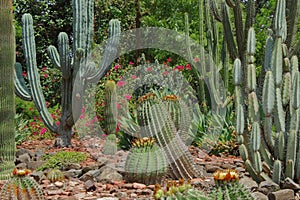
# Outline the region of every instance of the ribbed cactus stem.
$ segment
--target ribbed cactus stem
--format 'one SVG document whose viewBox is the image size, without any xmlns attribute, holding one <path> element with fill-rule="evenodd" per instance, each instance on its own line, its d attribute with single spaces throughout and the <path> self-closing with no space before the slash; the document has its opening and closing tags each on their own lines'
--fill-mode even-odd
<svg viewBox="0 0 300 200">
<path fill-rule="evenodd" d="M 105 102 L 104 113 L 105 117 L 104 119 L 105 133 L 108 134 L 112 134 L 116 133 L 117 123 L 115 119 L 117 118 L 117 110 L 116 105 L 117 101 L 116 90 L 116 85 L 114 81 L 110 80 L 106 82 L 105 89 Z"/>
<path fill-rule="evenodd" d="M 15 36 L 13 24 L 13 12 L 12 1 L 8 0 L 1 0 L 0 3 L 0 81 L 0 147 L 0 179 L 6 179 L 11 176 L 11 172 L 14 166 L 15 154 L 15 108 L 14 87 L 14 83 L 13 79 L 14 75 L 15 53 Z"/>
<path fill-rule="evenodd" d="M 277 4 L 276 9 L 274 21 L 274 29 L 277 37 L 281 37 L 283 42 L 284 42 L 287 36 L 287 31 L 286 14 L 286 0 L 277 0 Z"/>
</svg>

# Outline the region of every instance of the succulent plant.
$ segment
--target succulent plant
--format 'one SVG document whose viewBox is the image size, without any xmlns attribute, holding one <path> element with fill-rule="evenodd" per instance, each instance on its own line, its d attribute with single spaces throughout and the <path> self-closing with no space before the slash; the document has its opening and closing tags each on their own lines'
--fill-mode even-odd
<svg viewBox="0 0 300 200">
<path fill-rule="evenodd" d="M 36 181 L 32 178 L 27 176 L 30 172 L 30 170 L 20 170 L 14 169 L 13 172 L 13 177 L 10 179 L 8 181 L 3 187 L 0 194 L 1 194 L 0 199 L 3 200 L 43 200 L 44 198 L 43 193 Z"/>
<path fill-rule="evenodd" d="M 125 166 L 125 172 L 126 174 L 125 179 L 130 182 L 140 182 L 148 185 L 152 184 L 161 183 L 166 174 L 168 165 L 165 157 L 163 153 L 159 147 L 155 144 L 155 140 L 152 138 L 144 138 L 140 139 L 135 139 L 132 143 L 132 147 L 126 159 Z"/>
<path fill-rule="evenodd" d="M 62 108 L 62 115 L 60 119 L 60 125 L 57 126 L 47 108 L 45 100 L 41 89 L 36 60 L 36 51 L 32 16 L 29 14 L 24 14 L 22 18 L 23 26 L 23 47 L 28 73 L 28 78 L 30 85 L 30 92 L 26 88 L 23 80 L 17 80 L 15 89 L 18 91 L 15 93 L 25 100 L 33 100 L 39 112 L 44 123 L 51 131 L 59 134 L 55 142 L 56 146 L 67 146 L 71 145 L 72 127 L 79 117 L 82 106 L 82 102 L 85 95 L 85 88 L 90 81 L 102 78 L 111 66 L 101 65 L 97 71 L 95 65 L 86 62 L 91 53 L 91 46 L 93 35 L 94 9 L 94 0 L 72 0 L 73 11 L 73 46 L 71 51 L 69 44 L 69 37 L 65 32 L 61 32 L 58 37 L 58 48 L 52 45 L 48 47 L 49 56 L 54 66 L 59 68 L 62 73 L 62 100 L 61 104 Z M 120 31 L 120 22 L 117 20 L 111 20 L 109 24 L 109 31 L 110 37 L 117 35 Z M 112 53 L 109 55 L 115 55 L 117 45 L 119 40 L 114 37 L 109 43 L 106 53 Z M 22 76 L 17 76 L 21 67 L 16 67 L 16 78 L 22 78 Z M 72 103 L 73 98 L 77 101 Z M 80 81 L 76 82 L 77 78 Z"/>
<path fill-rule="evenodd" d="M 15 151 L 15 125 L 14 121 L 15 113 L 15 105 L 14 88 L 13 84 L 14 84 L 13 78 L 15 58 L 15 40 L 13 16 L 13 8 L 11 0 L 5 0 L 0 2 L 0 73 L 0 80 L 1 78 L 0 86 L 1 90 L 0 101 L 0 116 L 1 114 L 0 126 L 0 180 L 9 178 L 14 167 Z"/>
<path fill-rule="evenodd" d="M 300 80 L 298 68 L 298 60 L 296 56 L 291 56 L 285 43 L 291 36 L 287 37 L 286 6 L 286 1 L 278 0 L 274 20 L 274 35 L 269 35 L 267 39 L 264 70 L 265 76 L 263 84 L 256 82 L 256 71 L 254 59 L 255 47 L 255 33 L 252 27 L 249 29 L 247 47 L 247 75 L 242 68 L 241 62 L 238 58 L 234 63 L 234 73 L 235 95 L 237 112 L 237 130 L 240 154 L 245 162 L 246 169 L 255 181 L 259 182 L 266 180 L 272 180 L 279 185 L 284 178 L 288 177 L 296 181 L 300 180 L 300 153 L 299 132 Z M 243 82 L 243 76 L 246 81 L 246 86 Z M 262 87 L 262 95 L 259 93 Z"/>
<path fill-rule="evenodd" d="M 106 141 L 103 148 L 103 154 L 108 155 L 114 155 L 117 151 L 117 139 L 115 134 L 110 134 L 106 137 Z"/>
<path fill-rule="evenodd" d="M 62 171 L 58 169 L 51 169 L 47 174 L 47 179 L 51 181 L 51 182 L 62 181 L 66 178 L 65 177 Z"/>
<path fill-rule="evenodd" d="M 117 115 L 116 100 L 116 85 L 114 81 L 110 80 L 106 82 L 105 87 L 105 96 L 104 119 L 104 131 L 107 135 L 116 133 L 117 123 L 115 119 Z"/>
</svg>

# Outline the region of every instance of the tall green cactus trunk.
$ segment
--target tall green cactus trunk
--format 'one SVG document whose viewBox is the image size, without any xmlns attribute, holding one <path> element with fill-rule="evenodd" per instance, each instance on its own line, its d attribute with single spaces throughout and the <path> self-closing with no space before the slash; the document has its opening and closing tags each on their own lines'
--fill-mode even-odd
<svg viewBox="0 0 300 200">
<path fill-rule="evenodd" d="M 0 0 L 0 179 L 5 179 L 9 177 L 14 167 L 15 147 L 15 128 L 14 121 L 15 111 L 14 88 L 14 84 L 13 77 L 14 73 L 15 53 L 15 40 L 13 23 L 12 2 L 11 0 Z"/>
</svg>

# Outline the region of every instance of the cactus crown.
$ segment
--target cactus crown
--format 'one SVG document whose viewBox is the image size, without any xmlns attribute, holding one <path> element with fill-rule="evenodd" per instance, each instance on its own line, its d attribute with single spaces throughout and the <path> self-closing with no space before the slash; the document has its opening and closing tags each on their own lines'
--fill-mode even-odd
<svg viewBox="0 0 300 200">
<path fill-rule="evenodd" d="M 152 148 L 155 143 L 155 139 L 153 138 L 143 137 L 145 138 L 138 138 L 134 140 L 133 139 L 132 145 L 133 147 L 138 148 Z"/>
</svg>

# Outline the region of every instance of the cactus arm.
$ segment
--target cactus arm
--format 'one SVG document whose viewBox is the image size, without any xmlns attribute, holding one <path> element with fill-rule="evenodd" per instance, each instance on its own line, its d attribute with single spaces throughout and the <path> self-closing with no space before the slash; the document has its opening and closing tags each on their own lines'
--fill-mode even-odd
<svg viewBox="0 0 300 200">
<path fill-rule="evenodd" d="M 116 19 L 112 19 L 109 23 L 109 35 L 110 37 L 107 44 L 105 48 L 104 54 L 101 61 L 99 69 L 91 76 L 88 76 L 87 79 L 88 82 L 92 82 L 100 80 L 107 72 L 111 67 L 111 65 L 110 65 L 112 62 L 117 56 L 117 51 L 120 39 L 120 30 L 121 32 L 120 25 L 120 21 Z"/>
<path fill-rule="evenodd" d="M 294 45 L 296 33 L 297 31 L 297 25 L 299 17 L 300 1 L 300 0 L 288 0 L 290 1 L 286 1 L 287 7 L 288 11 L 289 9 L 289 13 L 287 16 L 287 29 L 288 31 L 287 36 L 286 43 L 289 48 L 293 45 Z"/>
<path fill-rule="evenodd" d="M 57 132 L 57 127 L 53 120 L 53 119 L 46 106 L 46 104 L 43 93 L 42 93 L 40 84 L 40 80 L 37 68 L 36 59 L 36 53 L 34 35 L 33 26 L 33 22 L 32 18 L 30 14 L 24 14 L 22 18 L 23 26 L 23 36 L 24 40 L 23 42 L 24 54 L 26 59 L 26 63 L 28 71 L 28 76 L 31 87 L 31 89 L 32 97 L 37 108 L 41 116 L 43 121 L 48 128 L 53 132 Z"/>
<path fill-rule="evenodd" d="M 224 2 L 221 4 L 222 20 L 223 26 L 225 38 L 227 45 L 229 53 L 230 56 L 233 60 L 237 58 L 237 51 L 235 42 L 233 38 L 233 35 L 231 26 L 228 14 L 228 10 L 227 6 Z"/>
<path fill-rule="evenodd" d="M 59 60 L 60 60 L 58 51 L 57 51 L 56 47 L 55 47 L 52 45 L 51 45 L 46 49 L 48 50 L 48 54 L 50 58 L 52 63 L 55 67 L 60 68 L 60 64 Z"/>
<path fill-rule="evenodd" d="M 32 99 L 31 94 L 29 90 L 26 85 L 25 81 L 22 74 L 22 67 L 20 63 L 16 63 L 15 66 L 14 76 L 15 86 L 15 94 L 20 98 L 26 101 L 31 101 Z"/>
<path fill-rule="evenodd" d="M 286 39 L 287 35 L 287 31 L 286 14 L 286 0 L 278 0 L 277 2 L 275 14 L 274 21 L 274 28 L 276 36 L 282 38 L 283 43 Z"/>
<path fill-rule="evenodd" d="M 209 7 L 212 14 L 217 21 L 222 22 L 222 16 L 219 12 L 217 6 L 216 0 L 210 0 L 209 3 Z"/>
<path fill-rule="evenodd" d="M 236 0 L 236 6 L 233 7 L 234 18 L 235 24 L 236 36 L 236 40 L 239 56 L 241 59 L 244 55 L 245 45 L 244 37 L 245 39 L 244 28 L 242 16 L 242 12 L 240 0 Z"/>
</svg>

